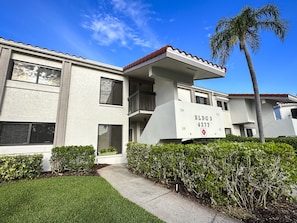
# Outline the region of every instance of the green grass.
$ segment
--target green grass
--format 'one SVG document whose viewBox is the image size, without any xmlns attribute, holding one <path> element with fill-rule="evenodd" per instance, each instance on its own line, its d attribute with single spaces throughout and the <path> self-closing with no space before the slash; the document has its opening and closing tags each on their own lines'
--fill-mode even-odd
<svg viewBox="0 0 297 223">
<path fill-rule="evenodd" d="M 101 222 L 108 223 L 121 222 L 163 222 L 143 209 L 135 204 L 124 198 L 102 178 L 91 176 L 71 176 L 66 177 L 59 177 L 16 182 L 4 184 L 0 184 L 0 223 L 29 223 L 40 222 L 44 223 L 48 222 L 63 223 L 76 223 L 80 222 L 84 223 Z"/>
</svg>

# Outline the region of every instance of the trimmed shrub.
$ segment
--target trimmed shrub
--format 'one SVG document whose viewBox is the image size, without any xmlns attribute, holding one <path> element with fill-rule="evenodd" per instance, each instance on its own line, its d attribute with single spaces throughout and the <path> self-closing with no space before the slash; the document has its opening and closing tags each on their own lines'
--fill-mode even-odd
<svg viewBox="0 0 297 223">
<path fill-rule="evenodd" d="M 297 153 L 297 137 L 278 137 L 276 138 L 265 138 L 266 143 L 267 142 L 284 143 L 291 145 L 295 150 Z M 234 142 L 258 142 L 260 141 L 259 138 L 249 137 L 245 137 L 237 136 L 230 134 L 228 134 L 224 140 Z M 198 140 L 194 142 L 200 143 L 200 140 L 196 139 Z M 208 142 L 210 142 L 209 140 Z"/>
<path fill-rule="evenodd" d="M 36 154 L 32 155 L 16 155 L 0 156 L 0 182 L 13 180 L 20 179 L 32 179 L 39 176 L 41 173 L 42 169 L 41 162 L 42 164 L 43 155 L 39 154 Z"/>
<path fill-rule="evenodd" d="M 177 184 L 181 184 L 189 191 L 195 193 L 197 197 L 208 198 L 212 205 L 230 205 L 236 207 L 240 207 L 250 211 L 260 206 L 266 207 L 268 203 L 276 201 L 282 197 L 290 198 L 290 193 L 293 185 L 297 183 L 296 176 L 297 171 L 296 156 L 294 149 L 290 145 L 277 143 L 264 143 L 246 142 L 242 143 L 222 141 L 217 141 L 207 145 L 199 144 L 190 144 L 186 145 L 176 144 L 169 144 L 152 146 L 134 143 L 128 143 L 127 156 L 129 166 L 132 171 L 166 184 L 172 185 Z"/>
<path fill-rule="evenodd" d="M 57 173 L 62 173 L 68 171 L 79 173 L 89 173 L 93 171 L 93 169 L 95 158 L 95 151 L 93 147 L 94 146 L 63 146 L 59 147 L 56 147 L 52 149 L 52 154 L 50 160 L 50 161 L 52 172 Z"/>
</svg>

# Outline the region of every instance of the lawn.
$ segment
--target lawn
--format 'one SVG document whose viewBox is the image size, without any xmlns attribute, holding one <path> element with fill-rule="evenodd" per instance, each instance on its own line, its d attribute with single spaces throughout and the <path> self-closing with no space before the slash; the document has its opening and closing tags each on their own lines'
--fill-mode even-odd
<svg viewBox="0 0 297 223">
<path fill-rule="evenodd" d="M 24 223 L 28 222 L 32 223 L 36 222 L 75 223 L 81 222 L 83 223 L 102 222 L 106 223 L 111 222 L 163 222 L 143 209 L 135 204 L 124 198 L 102 178 L 93 176 L 67 176 L 59 177 L 39 179 L 28 181 L 22 181 L 3 184 L 0 184 L 0 222 L 7 223 Z"/>
</svg>

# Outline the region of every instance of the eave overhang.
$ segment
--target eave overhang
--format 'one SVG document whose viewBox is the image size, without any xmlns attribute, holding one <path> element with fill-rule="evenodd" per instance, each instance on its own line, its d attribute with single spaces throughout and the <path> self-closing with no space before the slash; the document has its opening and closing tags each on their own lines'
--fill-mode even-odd
<svg viewBox="0 0 297 223">
<path fill-rule="evenodd" d="M 226 68 L 220 66 L 203 59 L 180 50 L 172 47 L 173 46 L 166 46 L 124 67 L 124 75 L 139 78 L 149 78 L 149 72 L 152 67 L 157 68 L 160 70 L 165 70 L 168 72 L 178 73 L 180 75 L 190 76 L 193 80 L 196 80 L 225 77 Z"/>
<path fill-rule="evenodd" d="M 269 100 L 277 102 L 290 103 L 297 103 L 297 97 L 289 94 L 260 94 L 260 99 L 263 100 Z M 231 99 L 250 99 L 254 100 L 255 98 L 254 94 L 230 94 L 227 96 Z"/>
</svg>

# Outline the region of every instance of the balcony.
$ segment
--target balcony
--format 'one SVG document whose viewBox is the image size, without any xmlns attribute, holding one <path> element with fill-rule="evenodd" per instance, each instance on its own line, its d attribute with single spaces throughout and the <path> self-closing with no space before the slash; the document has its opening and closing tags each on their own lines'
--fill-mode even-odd
<svg viewBox="0 0 297 223">
<path fill-rule="evenodd" d="M 145 114 L 146 113 L 151 115 L 155 108 L 155 93 L 153 92 L 143 91 L 139 90 L 130 95 L 128 100 L 129 102 L 129 115 L 130 117 L 136 114 L 140 114 L 141 113 Z"/>
</svg>

